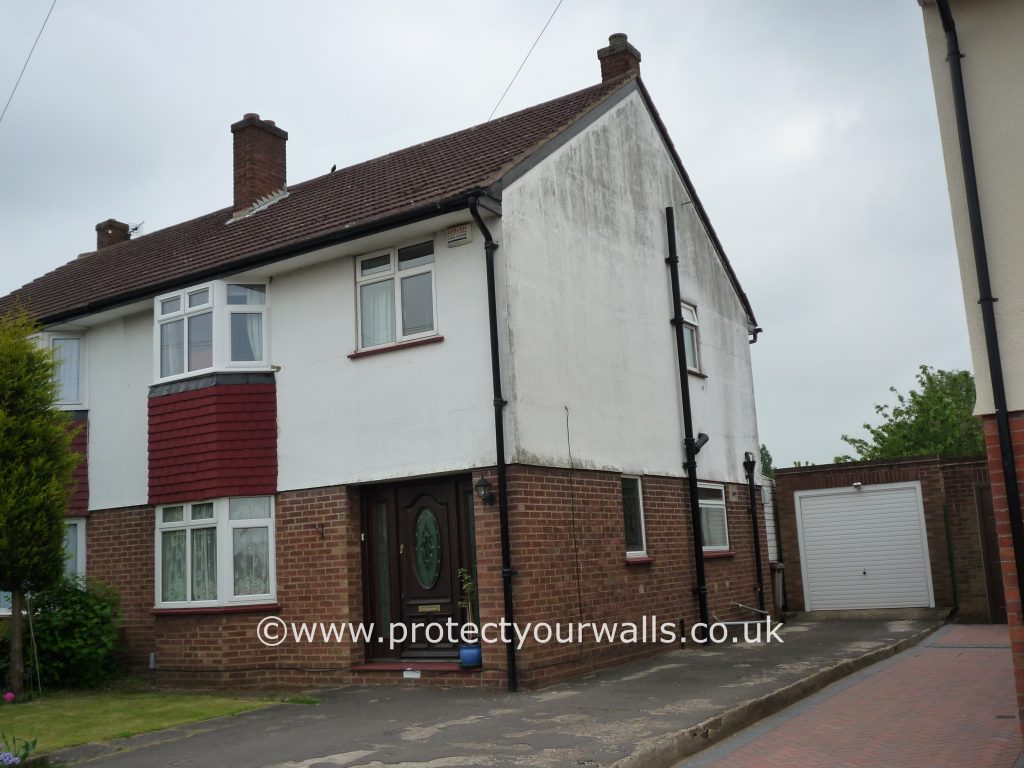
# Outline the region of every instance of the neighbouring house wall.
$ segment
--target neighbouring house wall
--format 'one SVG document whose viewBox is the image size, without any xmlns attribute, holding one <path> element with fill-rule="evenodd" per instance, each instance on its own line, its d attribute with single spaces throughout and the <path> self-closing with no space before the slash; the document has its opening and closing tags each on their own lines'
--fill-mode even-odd
<svg viewBox="0 0 1024 768">
<path fill-rule="evenodd" d="M 88 329 L 87 334 L 89 413 L 88 454 L 89 510 L 102 510 L 147 504 L 147 397 L 153 374 L 153 316 L 151 311 L 104 322 Z"/>
<path fill-rule="evenodd" d="M 997 426 L 994 416 L 984 416 L 983 420 L 987 457 L 991 475 L 992 497 L 1008 620 L 1017 693 L 1018 715 L 1024 731 L 1024 627 L 1021 622 L 1022 607 L 1006 492 L 1006 480 L 1003 472 Z M 1024 410 L 1008 414 L 1018 480 L 1024 479 Z M 1024 487 L 1020 493 L 1024 497 Z"/>
<path fill-rule="evenodd" d="M 950 0 L 963 57 L 961 61 L 991 281 L 998 300 L 993 307 L 1001 340 L 1001 354 L 1009 410 L 1024 410 L 1024 345 L 1015 337 L 1024 316 L 1024 268 L 1020 257 L 1024 250 L 1024 229 L 1020 214 L 1024 204 L 1024 133 L 1018 129 L 1024 122 L 1024 95 L 1018 82 L 1024 67 L 1024 47 L 1020 43 L 1020 32 L 1024 27 L 1024 3 L 1014 0 Z M 960 267 L 977 390 L 976 414 L 994 413 L 976 274 L 944 33 L 936 4 L 931 0 L 922 5 Z"/>
<path fill-rule="evenodd" d="M 434 236 L 435 246 L 436 331 L 445 338 L 442 342 L 350 359 L 357 342 L 354 258 L 346 257 L 276 276 L 271 287 L 270 327 L 272 362 L 281 368 L 277 375 L 279 419 L 279 489 L 284 490 L 409 477 L 493 464 L 494 445 L 485 269 L 482 238 L 478 232 L 471 243 L 448 249 L 443 231 L 429 230 L 386 245 L 403 245 Z"/>
<path fill-rule="evenodd" d="M 988 621 L 989 610 L 976 490 L 988 484 L 987 462 L 980 458 L 942 460 L 936 457 L 857 462 L 776 470 L 776 502 L 780 520 L 787 603 L 789 611 L 800 611 L 805 609 L 794 495 L 798 491 L 852 486 L 856 481 L 866 485 L 920 481 L 935 605 L 941 607 L 958 606 L 958 619 L 964 621 Z M 950 545 L 952 545 L 952 571 L 950 567 Z M 949 525 L 948 539 L 946 524 L 947 516 Z"/>
<path fill-rule="evenodd" d="M 562 467 L 569 465 L 569 442 L 576 467 L 675 476 L 683 474 L 682 421 L 669 272 L 667 264 L 666 206 L 675 205 L 682 299 L 696 304 L 699 323 L 701 367 L 708 377 L 689 376 L 695 432 L 705 431 L 712 439 L 698 457 L 699 478 L 744 483 L 743 454 L 758 447 L 746 314 L 717 253 L 696 217 L 681 179 L 639 93 L 635 91 L 503 190 L 503 239 L 498 255 L 502 289 L 507 298 L 510 363 L 507 373 L 512 461 Z"/>
</svg>

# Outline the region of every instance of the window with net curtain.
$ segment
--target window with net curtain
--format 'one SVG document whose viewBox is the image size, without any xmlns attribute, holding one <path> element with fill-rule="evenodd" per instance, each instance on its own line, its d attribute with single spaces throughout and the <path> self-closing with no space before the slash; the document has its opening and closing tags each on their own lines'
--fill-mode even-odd
<svg viewBox="0 0 1024 768">
<path fill-rule="evenodd" d="M 429 336 L 435 333 L 434 282 L 433 278 L 434 250 L 432 241 L 425 242 L 357 258 L 356 272 L 359 331 L 358 347 L 362 349 Z"/>
<path fill-rule="evenodd" d="M 157 513 L 159 571 L 158 604 L 175 605 L 196 603 L 223 604 L 266 601 L 273 598 L 273 513 L 270 497 L 241 497 L 207 502 L 161 506 Z"/>
<path fill-rule="evenodd" d="M 726 551 L 729 547 L 728 530 L 724 486 L 699 485 L 698 490 L 698 496 L 701 515 L 701 524 L 704 549 L 712 551 Z"/>
</svg>

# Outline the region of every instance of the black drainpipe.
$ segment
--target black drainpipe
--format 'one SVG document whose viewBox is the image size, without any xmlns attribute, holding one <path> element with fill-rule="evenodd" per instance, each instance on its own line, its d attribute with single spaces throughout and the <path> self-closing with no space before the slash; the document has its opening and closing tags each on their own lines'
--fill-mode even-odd
<svg viewBox="0 0 1024 768">
<path fill-rule="evenodd" d="M 958 37 L 948 0 L 936 0 L 945 34 L 953 97 L 976 271 L 979 290 L 984 332 L 999 440 L 1019 593 L 1024 596 L 1024 528 L 1021 517 L 1021 505 L 1015 460 L 1011 437 L 1005 389 L 994 309 L 995 299 L 992 294 L 969 124 Z"/>
<path fill-rule="evenodd" d="M 762 556 L 760 544 L 757 508 L 756 488 L 754 474 L 756 463 L 753 452 L 745 452 L 744 465 L 748 485 L 749 499 L 749 508 L 754 546 L 758 607 L 763 613 L 765 609 L 764 590 L 764 583 L 762 567 Z"/>
<path fill-rule="evenodd" d="M 707 592 L 697 474 L 696 455 L 708 438 L 702 432 L 699 443 L 693 437 L 688 368 L 686 361 L 679 275 L 675 233 L 674 210 L 670 205 L 666 210 L 669 255 L 666 261 L 670 268 L 671 285 L 674 314 L 671 322 L 675 329 L 676 345 L 684 426 L 685 469 L 687 474 L 691 511 L 697 596 L 700 622 L 705 625 L 705 638 L 708 622 Z"/>
<path fill-rule="evenodd" d="M 503 417 L 503 409 L 507 403 L 502 396 L 494 263 L 494 254 L 498 247 L 478 211 L 479 197 L 472 197 L 469 202 L 469 211 L 485 240 L 486 278 L 487 282 L 491 367 L 492 377 L 498 494 L 504 606 L 504 618 L 510 624 L 514 624 L 512 578 L 515 573 L 511 566 L 511 555 L 508 514 L 507 481 Z M 514 633 L 506 644 L 508 679 L 508 691 L 515 692 L 518 687 Z"/>
</svg>

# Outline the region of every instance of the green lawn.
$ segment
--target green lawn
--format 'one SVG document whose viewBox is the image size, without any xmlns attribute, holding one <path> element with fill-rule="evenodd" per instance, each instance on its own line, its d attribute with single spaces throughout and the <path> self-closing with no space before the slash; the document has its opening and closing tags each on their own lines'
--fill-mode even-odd
<svg viewBox="0 0 1024 768">
<path fill-rule="evenodd" d="M 105 691 L 48 693 L 21 704 L 0 704 L 0 733 L 26 740 L 38 739 L 36 752 L 47 752 L 66 747 L 92 742 L 109 740 L 192 722 L 239 713 L 275 703 L 281 700 L 245 698 L 199 693 L 103 690 Z"/>
</svg>

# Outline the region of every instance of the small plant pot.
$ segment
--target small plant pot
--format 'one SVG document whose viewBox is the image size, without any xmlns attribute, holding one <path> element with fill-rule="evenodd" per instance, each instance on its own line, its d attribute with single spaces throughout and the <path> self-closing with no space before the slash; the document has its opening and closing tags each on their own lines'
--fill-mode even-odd
<svg viewBox="0 0 1024 768">
<path fill-rule="evenodd" d="M 459 663 L 461 668 L 477 668 L 481 666 L 482 662 L 482 652 L 480 643 L 470 644 L 462 643 L 459 647 Z"/>
</svg>

